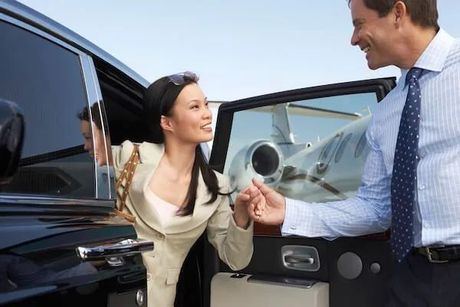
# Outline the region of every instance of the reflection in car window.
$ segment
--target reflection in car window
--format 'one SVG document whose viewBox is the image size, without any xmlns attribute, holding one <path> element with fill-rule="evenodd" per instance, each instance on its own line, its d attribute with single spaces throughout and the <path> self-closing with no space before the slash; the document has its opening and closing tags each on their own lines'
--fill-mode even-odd
<svg viewBox="0 0 460 307">
<path fill-rule="evenodd" d="M 296 101 L 235 112 L 233 121 L 224 173 L 228 174 L 234 187 L 238 189 L 244 188 L 254 177 L 264 181 L 271 186 L 288 197 L 313 202 L 322 202 L 347 198 L 354 195 L 360 183 L 362 170 L 367 153 L 365 138 L 360 145 L 360 140 L 368 125 L 372 111 L 377 102 L 376 93 L 363 93 Z M 273 161 L 267 169 L 259 170 L 261 164 L 255 164 L 253 160 L 259 158 L 263 161 Z M 355 149 L 358 145 L 362 147 L 358 156 Z M 259 157 L 254 154 L 264 153 L 267 157 Z M 254 121 L 258 123 L 257 129 L 252 129 Z"/>
<path fill-rule="evenodd" d="M 86 94 L 81 71 L 81 65 L 78 55 L 40 36 L 6 22 L 0 21 L 0 35 L 2 42 L 0 46 L 0 97 L 16 102 L 22 110 L 25 118 L 26 125 L 24 146 L 20 163 L 21 167 L 9 185 L 2 187 L 2 191 L 18 193 L 35 193 L 64 196 L 94 196 L 94 161 L 83 148 L 84 139 L 82 135 L 80 121 L 77 116 L 87 104 Z"/>
</svg>

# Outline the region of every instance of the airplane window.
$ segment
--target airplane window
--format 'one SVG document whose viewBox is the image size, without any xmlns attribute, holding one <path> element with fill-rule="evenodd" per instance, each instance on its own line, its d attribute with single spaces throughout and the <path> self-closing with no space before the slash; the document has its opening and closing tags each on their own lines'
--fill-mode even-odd
<svg viewBox="0 0 460 307">
<path fill-rule="evenodd" d="M 354 155 L 355 159 L 356 158 L 360 157 L 364 150 L 367 144 L 366 136 L 366 132 L 364 131 L 361 136 L 356 146 L 356 147 Z"/>
<path fill-rule="evenodd" d="M 352 133 L 349 133 L 342 141 L 339 146 L 336 152 L 335 157 L 335 162 L 337 163 L 340 161 L 349 142 L 352 137 Z"/>
<path fill-rule="evenodd" d="M 343 133 L 339 133 L 341 134 L 334 135 L 336 136 L 328 142 L 326 146 L 324 146 L 322 151 L 318 159 L 318 161 L 316 167 L 318 173 L 320 174 L 324 173 L 327 169 L 332 158 L 334 152 L 335 152 L 340 141 L 342 139 Z"/>
</svg>

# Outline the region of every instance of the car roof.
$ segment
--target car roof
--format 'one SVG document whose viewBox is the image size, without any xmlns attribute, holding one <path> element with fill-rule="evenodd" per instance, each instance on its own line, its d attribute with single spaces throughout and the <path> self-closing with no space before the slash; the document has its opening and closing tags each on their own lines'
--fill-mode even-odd
<svg viewBox="0 0 460 307">
<path fill-rule="evenodd" d="M 133 70 L 105 51 L 88 40 L 57 22 L 25 5 L 14 0 L 0 0 L 0 12 L 40 29 L 41 30 L 66 42 L 74 47 L 102 60 L 112 66 L 121 71 L 129 77 L 144 87 L 148 86 L 149 82 Z"/>
</svg>

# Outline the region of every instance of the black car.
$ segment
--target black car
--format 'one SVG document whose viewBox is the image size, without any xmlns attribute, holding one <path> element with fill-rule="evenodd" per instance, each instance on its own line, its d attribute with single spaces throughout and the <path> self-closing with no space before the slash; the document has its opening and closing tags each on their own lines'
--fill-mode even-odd
<svg viewBox="0 0 460 307">
<path fill-rule="evenodd" d="M 15 1 L 0 0 L 0 234 L 0 305 L 47 306 L 115 306 L 146 305 L 146 275 L 140 252 L 153 249 L 152 242 L 138 241 L 132 224 L 114 213 L 116 196 L 113 169 L 109 166 L 111 145 L 118 145 L 124 140 L 149 141 L 149 136 L 141 125 L 143 92 L 148 84 L 143 78 L 99 48 L 61 25 Z M 394 77 L 299 89 L 220 104 L 214 141 L 209 162 L 213 168 L 228 175 L 236 189 L 245 186 L 253 176 L 258 178 L 289 197 L 317 203 L 347 198 L 355 193 L 359 185 L 363 164 L 368 151 L 364 134 L 374 107 L 395 85 Z M 248 267 L 236 274 L 222 263 L 204 236 L 194 245 L 183 267 L 177 293 L 176 306 L 336 306 L 381 306 L 384 284 L 391 268 L 387 233 L 355 238 L 326 239 L 282 236 L 279 228 L 255 224 L 254 255 Z M 83 121 L 89 122 L 89 130 L 84 130 Z M 22 126 L 25 131 L 21 150 Z M 96 126 L 102 133 L 96 138 Z"/>
<path fill-rule="evenodd" d="M 113 106 L 110 116 L 118 130 L 112 130 L 114 140 L 132 137 L 130 123 L 141 110 L 140 102 L 146 81 L 104 52 L 82 38 L 42 15 L 15 1 L 0 1 L 0 87 L 2 144 L 1 153 L 2 182 L 0 188 L 0 305 L 43 306 L 146 306 L 146 272 L 140 252 L 153 249 L 153 242 L 138 241 L 132 224 L 113 213 L 116 197 L 113 186 L 113 170 L 107 165 L 99 165 L 88 148 L 84 148 L 81 127 L 81 115 L 84 111 L 110 102 Z M 21 117 L 26 124 L 22 152 L 19 159 L 20 149 Z M 93 119 L 101 115 L 89 114 Z M 116 123 L 123 119 L 123 126 Z"/>
</svg>

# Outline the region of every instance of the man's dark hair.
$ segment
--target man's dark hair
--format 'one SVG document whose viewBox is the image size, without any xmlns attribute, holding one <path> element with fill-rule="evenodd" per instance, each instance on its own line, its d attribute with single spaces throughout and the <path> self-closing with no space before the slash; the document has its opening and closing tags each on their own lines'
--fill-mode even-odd
<svg viewBox="0 0 460 307">
<path fill-rule="evenodd" d="M 412 21 L 415 24 L 425 28 L 433 28 L 437 31 L 439 30 L 438 19 L 437 0 L 399 0 L 405 4 Z M 380 17 L 387 16 L 395 4 L 398 0 L 363 0 L 363 1 L 367 8 L 377 11 Z M 350 5 L 352 0 L 348 0 L 348 4 Z"/>
</svg>

